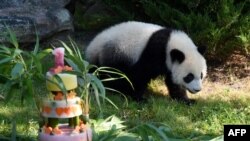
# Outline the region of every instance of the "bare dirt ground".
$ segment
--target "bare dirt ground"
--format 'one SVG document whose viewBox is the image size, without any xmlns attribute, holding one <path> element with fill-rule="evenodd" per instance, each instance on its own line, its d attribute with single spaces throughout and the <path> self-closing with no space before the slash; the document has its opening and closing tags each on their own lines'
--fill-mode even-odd
<svg viewBox="0 0 250 141">
<path fill-rule="evenodd" d="M 216 62 L 216 60 L 209 60 L 208 63 L 208 78 L 212 81 L 214 82 L 219 81 L 227 83 L 233 82 L 236 79 L 248 79 L 250 76 L 250 55 L 243 55 L 239 53 L 241 52 L 235 52 L 223 62 Z"/>
<path fill-rule="evenodd" d="M 208 80 L 215 83 L 220 83 L 236 89 L 242 89 L 249 88 L 250 86 L 250 55 L 243 55 L 238 52 L 235 52 L 223 62 L 219 64 L 214 63 L 211 61 L 209 62 L 208 60 Z M 250 95 L 250 90 L 249 93 Z"/>
<path fill-rule="evenodd" d="M 204 83 L 204 88 L 202 92 L 204 98 L 213 96 L 214 95 L 218 95 L 222 94 L 221 98 L 225 99 L 226 98 L 224 95 L 228 94 L 227 98 L 231 98 L 231 100 L 234 96 L 236 98 L 239 96 L 245 96 L 246 98 L 250 98 L 250 56 L 244 55 L 238 52 L 234 52 L 232 55 L 222 62 L 217 63 L 219 62 L 209 60 L 208 63 L 208 74 L 207 78 Z"/>
</svg>

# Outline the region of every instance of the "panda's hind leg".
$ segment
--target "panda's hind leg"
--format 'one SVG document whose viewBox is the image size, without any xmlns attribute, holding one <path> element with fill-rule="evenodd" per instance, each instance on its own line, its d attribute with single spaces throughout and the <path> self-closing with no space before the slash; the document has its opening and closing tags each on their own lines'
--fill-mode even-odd
<svg viewBox="0 0 250 141">
<path fill-rule="evenodd" d="M 195 100 L 193 99 L 189 99 L 187 95 L 186 89 L 178 85 L 173 83 L 172 79 L 169 75 L 166 79 L 165 77 L 165 82 L 168 88 L 169 94 L 171 98 L 176 100 L 179 101 L 183 102 L 188 105 L 191 105 L 195 103 Z"/>
</svg>

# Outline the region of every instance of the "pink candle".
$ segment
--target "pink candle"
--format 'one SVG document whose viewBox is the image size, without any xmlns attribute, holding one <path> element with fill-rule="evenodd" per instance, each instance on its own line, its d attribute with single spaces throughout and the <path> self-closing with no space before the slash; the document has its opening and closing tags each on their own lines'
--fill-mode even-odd
<svg viewBox="0 0 250 141">
<path fill-rule="evenodd" d="M 52 52 L 55 57 L 55 68 L 59 66 L 64 67 L 64 53 L 65 49 L 62 47 L 58 47 L 60 48 L 56 48 L 52 51 L 54 52 Z"/>
</svg>

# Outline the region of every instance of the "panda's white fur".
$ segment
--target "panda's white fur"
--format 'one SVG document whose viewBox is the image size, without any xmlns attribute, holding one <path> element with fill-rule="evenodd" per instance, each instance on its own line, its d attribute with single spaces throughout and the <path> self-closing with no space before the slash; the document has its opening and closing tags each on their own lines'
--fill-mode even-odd
<svg viewBox="0 0 250 141">
<path fill-rule="evenodd" d="M 162 71 L 166 68 L 166 79 L 165 81 L 172 97 L 189 103 L 189 100 L 184 92 L 187 88 L 191 93 L 195 93 L 202 89 L 202 79 L 206 76 L 206 72 L 207 68 L 205 59 L 198 51 L 196 46 L 186 33 L 178 30 L 167 30 L 163 33 L 159 33 L 166 28 L 158 25 L 140 22 L 131 21 L 115 25 L 105 30 L 96 36 L 90 43 L 86 50 L 86 59 L 91 63 L 96 64 L 100 66 L 104 66 L 107 64 L 113 63 L 115 65 L 110 67 L 117 67 L 121 69 L 125 68 L 125 73 L 131 76 L 136 85 L 138 85 L 138 89 L 146 88 L 140 85 L 145 85 L 145 83 L 139 84 L 140 83 L 138 79 L 143 79 L 143 74 L 145 73 L 145 77 L 150 76 L 144 81 L 149 81 L 148 79 L 157 75 L 161 75 Z M 143 55 L 146 49 L 151 48 L 152 52 L 158 49 L 160 51 L 156 53 L 162 54 L 158 46 L 162 46 L 161 42 L 166 43 L 164 44 L 165 52 L 164 66 L 153 66 L 149 69 L 146 63 L 141 63 Z M 173 50 L 177 50 L 184 54 L 184 58 L 183 62 L 173 61 L 169 53 Z M 186 83 L 183 78 L 189 74 L 190 73 L 194 74 L 194 79 L 190 83 Z M 144 72 L 140 68 L 144 67 L 149 70 L 143 70 L 146 71 L 152 71 L 152 77 L 151 73 Z M 163 60 L 160 58 L 156 58 L 159 56 L 152 54 L 153 59 L 158 60 L 156 59 Z M 159 71 L 154 72 L 153 67 L 159 68 Z M 119 61 L 123 61 L 123 66 L 119 66 Z M 163 39 L 156 41 L 158 36 Z M 147 59 L 151 58 L 149 54 L 146 58 Z M 153 62 L 152 65 L 157 64 L 157 62 Z M 153 41 L 153 48 L 150 41 Z M 138 90 L 137 93 L 141 92 L 143 90 Z M 203 76 L 201 79 L 201 72 Z M 113 52 L 107 52 L 111 50 Z M 109 57 L 113 59 L 107 58 Z M 167 41 L 160 41 L 165 40 Z"/>
<path fill-rule="evenodd" d="M 149 24 L 141 22 L 136 22 L 131 21 L 123 23 L 113 26 L 97 35 L 93 41 L 91 42 L 87 48 L 86 52 L 86 58 L 92 62 L 93 63 L 97 62 L 95 61 L 99 61 L 101 62 L 102 60 L 98 60 L 98 58 L 100 59 L 102 54 L 101 50 L 103 45 L 110 41 L 115 42 L 117 42 L 119 47 L 123 53 L 130 57 L 133 61 L 131 62 L 136 63 L 148 41 L 153 32 L 163 28 L 161 26 L 153 24 Z"/>
</svg>

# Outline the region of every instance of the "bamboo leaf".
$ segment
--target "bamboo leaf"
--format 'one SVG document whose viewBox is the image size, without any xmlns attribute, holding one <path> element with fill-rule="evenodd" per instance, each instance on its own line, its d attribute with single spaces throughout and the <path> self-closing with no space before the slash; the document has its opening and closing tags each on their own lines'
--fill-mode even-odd
<svg viewBox="0 0 250 141">
<path fill-rule="evenodd" d="M 88 73 L 87 75 L 90 79 L 91 80 L 91 84 L 96 84 L 96 86 L 97 86 L 100 93 L 100 96 L 101 94 L 104 98 L 106 95 L 106 93 L 105 88 L 103 84 L 95 75 Z"/>
<path fill-rule="evenodd" d="M 89 70 L 88 67 L 90 66 L 89 62 L 88 62 L 84 60 L 82 61 L 84 65 L 85 70 L 86 69 Z"/>
<path fill-rule="evenodd" d="M 5 86 L 5 91 L 6 93 L 5 98 L 5 102 L 8 103 L 13 96 L 14 98 L 16 94 L 17 96 L 18 90 L 16 88 L 12 88 L 13 85 L 14 87 L 15 83 L 13 81 L 9 81 L 5 84 L 4 88 Z"/>
<path fill-rule="evenodd" d="M 102 108 L 99 97 L 100 97 L 99 94 L 98 89 L 95 83 L 93 83 L 92 86 L 94 91 L 95 99 L 100 110 L 101 115 L 102 113 Z"/>
<path fill-rule="evenodd" d="M 70 38 L 69 38 L 71 45 L 77 57 L 82 61 L 83 61 L 82 55 L 81 52 L 74 41 Z"/>
<path fill-rule="evenodd" d="M 62 41 L 59 41 L 63 46 L 69 54 L 69 55 L 73 56 L 74 55 L 72 50 L 71 50 L 69 46 Z"/>
<path fill-rule="evenodd" d="M 128 106 L 128 100 L 126 96 L 126 95 L 119 91 L 111 88 L 105 87 L 105 89 L 119 94 L 124 97 L 125 101 L 125 106 Z"/>
<path fill-rule="evenodd" d="M 39 40 L 38 33 L 36 33 L 36 43 L 34 49 L 32 53 L 35 55 L 38 53 L 39 45 Z"/>
<path fill-rule="evenodd" d="M 12 57 L 8 57 L 0 60 L 0 65 L 4 63 L 6 63 L 12 60 Z"/>
<path fill-rule="evenodd" d="M 41 60 L 42 59 L 52 52 L 52 49 L 46 49 L 41 51 L 36 55 L 38 60 Z"/>
<path fill-rule="evenodd" d="M 86 70 L 90 71 L 92 68 L 93 70 L 99 68 L 95 65 L 89 64 L 88 65 L 86 68 Z"/>
<path fill-rule="evenodd" d="M 41 60 L 38 59 L 36 55 L 33 54 L 31 55 L 34 62 L 35 67 L 38 72 L 38 73 L 42 73 L 42 67 Z"/>
<path fill-rule="evenodd" d="M 14 79 L 20 77 L 24 70 L 23 71 L 24 67 L 23 69 L 23 64 L 19 63 L 16 63 L 16 64 L 11 71 L 11 77 Z"/>
<path fill-rule="evenodd" d="M 13 33 L 10 28 L 7 26 L 7 30 L 9 34 L 9 41 L 12 45 L 13 43 L 13 45 L 16 49 L 19 48 L 18 42 L 15 34 L 14 35 L 14 31 Z"/>
<path fill-rule="evenodd" d="M 130 84 L 132 88 L 134 88 L 132 83 L 129 79 L 124 73 L 117 69 L 108 67 L 99 67 L 99 69 L 98 67 L 94 73 L 102 72 L 110 74 L 114 74 L 118 76 L 121 76 L 117 78 L 119 78 L 122 77 L 127 80 L 129 84 Z M 112 77 L 114 78 L 113 75 Z"/>
<path fill-rule="evenodd" d="M 75 70 L 79 72 L 81 72 L 81 71 L 78 66 L 78 65 L 74 63 L 71 59 L 65 58 L 66 62 L 74 69 L 72 70 Z"/>
<path fill-rule="evenodd" d="M 65 59 L 67 63 L 69 63 L 74 64 L 72 63 L 76 64 L 72 66 L 75 70 L 83 72 L 85 71 L 85 67 L 82 61 L 78 58 L 74 56 L 67 55 Z M 71 60 L 70 62 L 68 61 Z"/>
<path fill-rule="evenodd" d="M 17 49 L 14 50 L 13 57 L 20 55 L 23 51 L 17 48 Z"/>
<path fill-rule="evenodd" d="M 117 77 L 115 78 L 111 77 L 109 78 L 103 79 L 100 81 L 104 82 L 109 81 L 113 81 L 121 79 L 124 79 L 124 77 Z"/>
<path fill-rule="evenodd" d="M 57 74 L 53 75 L 54 78 L 56 79 L 56 82 L 53 83 L 57 84 L 58 87 L 61 89 L 65 96 L 67 95 L 67 90 L 63 82 L 59 75 L 57 75 Z M 57 83 L 56 83 L 57 82 Z"/>
<path fill-rule="evenodd" d="M 3 45 L 0 45 L 0 50 L 1 48 L 0 53 L 4 53 L 10 55 L 11 53 L 11 49 Z"/>
<path fill-rule="evenodd" d="M 164 140 L 169 140 L 169 139 L 165 134 L 165 133 L 161 131 L 163 130 L 161 130 L 155 126 L 151 124 L 147 124 L 145 125 L 149 127 L 157 133 L 157 135 L 160 135 L 161 139 Z"/>
<path fill-rule="evenodd" d="M 108 99 L 110 98 L 104 97 L 101 95 L 100 96 L 110 103 L 112 106 L 118 110 L 119 109 L 117 105 L 113 102 L 111 101 L 113 100 Z"/>
<path fill-rule="evenodd" d="M 220 136 L 210 140 L 208 141 L 223 141 L 224 139 L 223 135 L 221 136 Z"/>
</svg>

